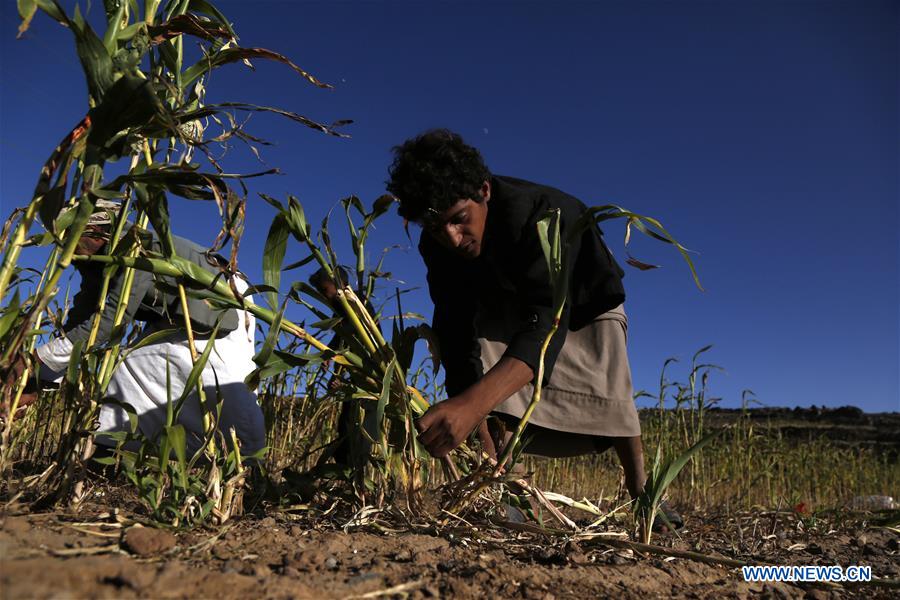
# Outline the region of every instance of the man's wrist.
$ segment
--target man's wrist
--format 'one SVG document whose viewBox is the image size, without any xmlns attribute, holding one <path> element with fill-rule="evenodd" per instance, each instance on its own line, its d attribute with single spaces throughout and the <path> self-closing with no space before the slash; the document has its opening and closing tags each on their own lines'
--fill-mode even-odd
<svg viewBox="0 0 900 600">
<path fill-rule="evenodd" d="M 464 407 L 468 411 L 478 414 L 480 418 L 484 418 L 493 408 L 493 404 L 485 401 L 490 399 L 484 394 L 478 393 L 478 384 L 471 386 L 461 393 L 449 399 L 454 404 L 460 407 Z"/>
<path fill-rule="evenodd" d="M 534 375 L 532 368 L 525 362 L 513 357 L 503 356 L 485 375 L 478 383 L 468 389 L 467 393 L 475 394 L 476 401 L 480 403 L 484 417 L 513 395 L 518 392 L 533 379 Z"/>
</svg>

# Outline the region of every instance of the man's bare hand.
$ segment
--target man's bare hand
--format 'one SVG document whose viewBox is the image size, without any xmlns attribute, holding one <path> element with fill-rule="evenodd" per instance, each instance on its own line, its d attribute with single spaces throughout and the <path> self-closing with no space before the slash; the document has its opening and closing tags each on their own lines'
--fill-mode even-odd
<svg viewBox="0 0 900 600">
<path fill-rule="evenodd" d="M 419 433 L 419 440 L 430 454 L 436 458 L 442 458 L 458 447 L 483 420 L 485 416 L 479 409 L 464 401 L 459 396 L 434 405 L 421 418 L 416 421 L 416 427 Z"/>
<path fill-rule="evenodd" d="M 8 386 L 12 386 L 17 383 L 26 367 L 26 362 L 24 356 L 18 355 L 11 364 L 9 370 L 7 371 L 5 383 Z"/>
<path fill-rule="evenodd" d="M 533 372 L 530 366 L 518 359 L 504 356 L 477 382 L 458 395 L 432 406 L 415 424 L 419 434 L 418 439 L 433 457 L 442 458 L 458 447 L 495 407 L 533 379 Z"/>
<path fill-rule="evenodd" d="M 0 416 L 7 417 L 12 421 L 23 416 L 27 407 L 32 404 L 37 400 L 37 392 L 32 392 L 30 393 L 22 393 L 19 399 L 15 413 L 15 414 L 9 416 L 10 406 L 7 406 L 7 400 L 4 398 L 0 400 Z M 12 394 L 9 394 L 10 398 L 11 403 Z"/>
</svg>

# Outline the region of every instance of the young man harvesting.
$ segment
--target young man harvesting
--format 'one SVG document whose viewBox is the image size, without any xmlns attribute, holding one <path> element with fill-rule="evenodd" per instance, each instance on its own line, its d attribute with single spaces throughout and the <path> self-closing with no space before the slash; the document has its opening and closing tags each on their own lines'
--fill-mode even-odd
<svg viewBox="0 0 900 600">
<path fill-rule="evenodd" d="M 434 304 L 433 328 L 439 341 L 449 399 L 434 405 L 417 423 L 420 441 L 434 457 L 443 457 L 461 444 L 490 414 L 514 426 L 531 399 L 542 344 L 553 322 L 553 294 L 536 224 L 551 209 L 560 209 L 561 237 L 587 207 L 577 199 L 559 190 L 519 179 L 490 174 L 478 150 L 464 143 L 460 136 L 447 130 L 432 130 L 396 146 L 387 189 L 400 200 L 399 215 L 424 227 L 418 248 L 426 264 L 429 291 Z M 532 415 L 526 435 L 534 437 L 526 452 L 557 457 L 602 452 L 613 446 L 622 464 L 627 488 L 633 498 L 641 492 L 645 481 L 640 426 L 635 406 L 626 346 L 627 319 L 622 306 L 625 299 L 622 271 L 603 242 L 599 228 L 589 227 L 570 248 L 569 290 L 559 326 L 545 354 L 543 398 Z"/>
</svg>

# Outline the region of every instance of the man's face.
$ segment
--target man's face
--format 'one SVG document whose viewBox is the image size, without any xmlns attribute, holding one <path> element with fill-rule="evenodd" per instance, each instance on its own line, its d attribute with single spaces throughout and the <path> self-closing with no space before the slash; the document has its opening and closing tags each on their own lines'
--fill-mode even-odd
<svg viewBox="0 0 900 600">
<path fill-rule="evenodd" d="M 86 256 L 91 256 L 99 252 L 106 242 L 106 236 L 102 227 L 89 225 L 85 230 L 78 242 L 74 251 L 75 255 Z"/>
<path fill-rule="evenodd" d="M 330 302 L 333 303 L 337 297 L 337 288 L 335 282 L 331 280 L 325 280 L 320 283 L 318 291 Z"/>
<path fill-rule="evenodd" d="M 461 257 L 467 259 L 474 259 L 481 255 L 490 196 L 490 182 L 484 182 L 477 199 L 461 199 L 442 213 L 423 223 L 424 228 L 439 244 Z"/>
</svg>

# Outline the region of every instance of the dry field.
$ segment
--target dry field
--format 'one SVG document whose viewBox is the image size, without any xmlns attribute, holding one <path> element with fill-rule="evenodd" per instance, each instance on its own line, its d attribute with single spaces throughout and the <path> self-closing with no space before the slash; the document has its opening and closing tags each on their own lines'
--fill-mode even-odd
<svg viewBox="0 0 900 600">
<path fill-rule="evenodd" d="M 129 486 L 97 476 L 87 502 L 79 512 L 31 512 L 11 507 L 3 517 L 0 538 L 3 598 L 376 598 L 479 598 L 490 594 L 499 598 L 687 597 L 782 598 L 896 597 L 897 587 L 744 583 L 736 564 L 870 565 L 874 578 L 900 580 L 897 512 L 871 512 L 786 506 L 776 509 L 726 510 L 709 506 L 698 509 L 682 503 L 687 525 L 680 531 L 656 536 L 648 552 L 625 546 L 631 526 L 627 512 L 619 513 L 590 534 L 562 533 L 548 524 L 547 530 L 483 519 L 463 523 L 452 519 L 402 523 L 390 511 L 372 516 L 363 525 L 354 525 L 346 504 L 337 501 L 288 504 L 263 498 L 245 515 L 217 528 L 196 528 L 190 531 L 155 529 Z M 798 441 L 830 431 L 838 440 L 834 444 L 881 445 L 879 452 L 893 455 L 893 493 L 897 492 L 896 447 L 897 414 L 856 416 L 864 421 L 851 428 L 846 414 L 783 410 L 756 414 Z M 734 413 L 713 410 L 714 420 L 734 420 Z M 675 497 L 686 496 L 684 479 L 673 487 Z M 568 512 L 580 524 L 587 524 L 583 514 Z M 855 430 L 854 440 L 836 434 Z M 541 464 L 543 472 L 560 465 Z"/>
<path fill-rule="evenodd" d="M 12 212 L 0 229 L 0 589 L 4 598 L 415 598 L 772 597 L 897 597 L 898 512 L 859 510 L 857 498 L 900 494 L 899 415 L 865 415 L 853 409 L 826 411 L 748 410 L 755 400 L 745 393 L 743 411 L 718 411 L 706 385 L 718 367 L 699 359 L 711 346 L 697 350 L 681 383 L 666 377 L 667 360 L 653 399 L 659 406 L 642 414 L 649 481 L 634 510 L 626 503 L 614 457 L 524 461 L 527 481 L 504 475 L 475 445 L 462 444 L 446 461 L 431 460 L 416 439 L 414 421 L 445 394 L 428 360 L 413 364 L 417 344 L 433 337 L 422 316 L 407 312 L 382 256 L 366 245 L 369 229 L 397 200 L 385 195 L 366 206 L 356 196 L 342 199 L 333 219 L 346 224 L 352 248 L 333 248 L 328 219 L 311 225 L 298 198 L 261 198 L 275 209 L 262 256 L 241 255 L 242 264 L 262 261 L 252 303 L 237 291 L 238 255 L 252 178 L 277 172 L 234 174 L 220 162 L 231 146 L 267 143 L 243 130 L 247 114 L 269 112 L 327 135 L 344 137 L 345 118 L 327 125 L 288 110 L 238 102 L 209 103 L 205 92 L 213 69 L 255 61 L 274 61 L 319 89 L 330 87 L 284 56 L 256 45 L 240 46 L 232 22 L 207 0 L 104 1 L 91 21 L 51 0 L 19 0 L 20 32 L 61 23 L 73 37 L 89 92 L 83 116 L 36 167 L 33 199 Z M 192 366 L 182 394 L 169 393 L 164 432 L 148 437 L 137 428 L 116 434 L 122 451 L 90 462 L 96 418 L 118 365 L 138 341 L 142 325 L 126 316 L 127 302 L 107 301 L 109 286 L 121 284 L 121 298 L 129 297 L 137 270 L 148 273 L 178 301 L 181 318 L 170 323 L 189 339 Z M 212 308 L 249 310 L 261 324 L 254 370 L 244 382 L 259 390 L 269 438 L 262 468 L 242 453 L 235 434 L 220 430 L 212 396 L 200 379 L 213 344 L 197 352 L 188 299 L 202 299 Z M 58 391 L 36 386 L 34 350 L 60 330 L 70 306 L 63 273 L 78 263 L 104 268 L 89 338 L 75 345 Z M 688 253 L 656 220 L 612 205 L 593 206 L 565 232 L 552 210 L 538 224 L 558 321 L 566 301 L 569 241 L 584 228 L 612 219 L 679 251 L 700 284 Z M 222 228 L 209 249 L 226 256 L 215 274 L 177 255 L 168 209 L 176 197 L 206 202 Z M 743 583 L 738 567 L 745 564 L 870 565 L 876 581 L 862 587 Z M 178 410 L 195 393 L 203 414 L 202 448 L 190 456 Z M 351 415 L 349 458 L 341 469 L 321 457 L 335 435 L 342 405 Z M 685 528 L 649 538 L 653 515 L 664 494 L 684 514 Z M 331 300 L 306 283 L 300 267 L 320 268 L 335 282 L 341 264 L 355 264 Z M 530 502 L 532 521 L 508 521 L 506 503 Z M 83 240 L 102 235 L 109 239 L 94 256 L 76 252 Z M 22 255 L 43 247 L 44 269 L 25 268 Z M 112 315 L 108 340 L 99 335 L 103 310 Z M 112 222 L 99 230 L 90 220 L 107 209 Z M 521 439 L 529 412 L 512 439 Z M 566 500 L 565 515 L 551 502 Z"/>
</svg>

